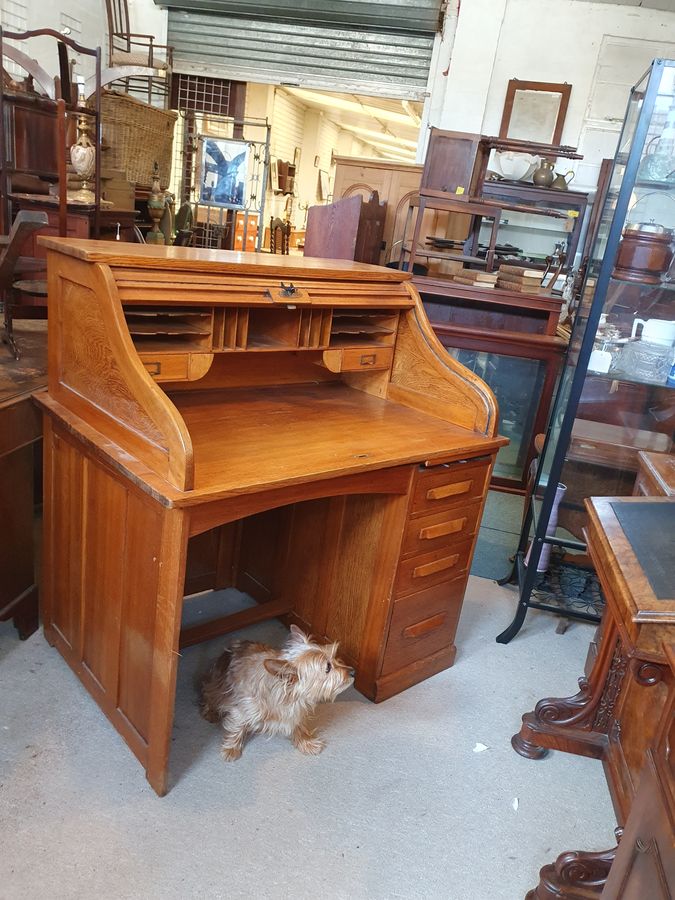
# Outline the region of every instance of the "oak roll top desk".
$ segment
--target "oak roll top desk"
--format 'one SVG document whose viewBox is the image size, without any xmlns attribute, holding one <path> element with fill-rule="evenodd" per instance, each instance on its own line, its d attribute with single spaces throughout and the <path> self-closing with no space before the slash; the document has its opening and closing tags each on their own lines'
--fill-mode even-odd
<svg viewBox="0 0 675 900">
<path fill-rule="evenodd" d="M 47 391 L 35 395 L 44 413 L 45 485 L 43 622 L 47 639 L 56 646 L 139 759 L 154 790 L 166 793 L 179 648 L 278 615 L 320 638 L 340 641 L 342 657 L 356 668 L 356 689 L 379 702 L 454 663 L 454 637 L 495 454 L 506 441 L 497 435 L 497 408 L 490 388 L 448 355 L 433 334 L 407 273 L 348 262 L 42 237 L 49 265 L 49 371 Z M 180 632 L 183 597 L 195 591 L 230 586 L 241 588 L 257 602 L 252 608 Z"/>
</svg>

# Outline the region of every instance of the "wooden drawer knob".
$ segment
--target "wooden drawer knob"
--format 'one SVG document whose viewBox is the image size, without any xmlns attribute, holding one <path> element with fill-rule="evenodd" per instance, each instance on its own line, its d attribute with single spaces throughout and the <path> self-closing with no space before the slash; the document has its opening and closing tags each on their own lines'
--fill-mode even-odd
<svg viewBox="0 0 675 900">
<path fill-rule="evenodd" d="M 446 618 L 446 613 L 440 613 L 407 627 L 403 631 L 404 638 L 413 639 L 422 636 L 442 626 Z"/>
<path fill-rule="evenodd" d="M 426 540 L 431 540 L 443 536 L 459 532 L 465 527 L 468 518 L 464 517 L 462 518 L 422 528 L 418 534 L 419 539 Z"/>
<path fill-rule="evenodd" d="M 469 492 L 473 485 L 473 479 L 469 480 L 441 486 L 428 490 L 426 496 L 428 500 L 440 500 L 449 497 Z"/>
<path fill-rule="evenodd" d="M 459 558 L 459 554 L 453 554 L 452 556 L 446 557 L 414 568 L 412 574 L 413 578 L 425 577 L 455 566 Z"/>
</svg>

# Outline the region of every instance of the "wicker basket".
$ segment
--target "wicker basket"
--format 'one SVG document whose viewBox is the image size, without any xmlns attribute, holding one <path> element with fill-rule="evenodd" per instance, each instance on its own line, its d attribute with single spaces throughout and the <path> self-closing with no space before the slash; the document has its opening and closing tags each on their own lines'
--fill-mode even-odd
<svg viewBox="0 0 675 900">
<path fill-rule="evenodd" d="M 106 167 L 123 170 L 129 182 L 144 186 L 151 184 L 155 160 L 159 166 L 161 186 L 166 187 L 169 183 L 171 169 L 174 128 L 178 113 L 153 107 L 126 94 L 114 91 L 104 91 L 101 102 L 103 139 L 109 148 L 105 153 L 104 162 Z"/>
</svg>

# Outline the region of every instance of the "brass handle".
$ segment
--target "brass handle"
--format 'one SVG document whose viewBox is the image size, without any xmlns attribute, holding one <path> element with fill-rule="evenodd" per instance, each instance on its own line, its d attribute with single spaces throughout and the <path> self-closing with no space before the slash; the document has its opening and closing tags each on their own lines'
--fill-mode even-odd
<svg viewBox="0 0 675 900">
<path fill-rule="evenodd" d="M 144 365 L 149 374 L 156 376 L 161 374 L 161 361 L 155 362 L 144 362 Z"/>
<path fill-rule="evenodd" d="M 376 354 L 373 353 L 369 354 L 365 354 L 361 355 L 359 362 L 360 366 L 374 366 L 376 363 Z"/>
<path fill-rule="evenodd" d="M 419 622 L 404 629 L 403 634 L 405 638 L 413 639 L 426 634 L 440 627 L 444 622 L 446 618 L 446 613 L 441 613 Z"/>
<path fill-rule="evenodd" d="M 431 540 L 443 536 L 459 532 L 463 529 L 467 521 L 467 517 L 442 523 L 432 526 L 428 526 L 421 529 L 418 534 L 419 539 L 426 540 Z"/>
<path fill-rule="evenodd" d="M 428 490 L 426 496 L 430 500 L 438 500 L 470 491 L 473 485 L 473 479 L 446 485 Z"/>
<path fill-rule="evenodd" d="M 454 555 L 431 562 L 414 568 L 412 574 L 413 578 L 425 577 L 455 566 L 459 558 L 459 553 Z"/>
</svg>

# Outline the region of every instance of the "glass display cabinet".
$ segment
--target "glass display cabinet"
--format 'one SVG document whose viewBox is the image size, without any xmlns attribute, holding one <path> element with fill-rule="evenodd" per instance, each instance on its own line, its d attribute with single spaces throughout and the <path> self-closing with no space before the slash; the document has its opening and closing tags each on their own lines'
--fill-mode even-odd
<svg viewBox="0 0 675 900">
<path fill-rule="evenodd" d="M 496 640 L 505 644 L 517 634 L 530 607 L 598 622 L 603 602 L 584 546 L 584 498 L 592 496 L 618 496 L 632 494 L 640 451 L 672 452 L 675 423 L 675 266 L 673 259 L 675 232 L 675 61 L 657 59 L 632 89 L 609 184 L 588 265 L 566 359 L 542 451 L 532 478 L 514 570 L 510 579 L 519 582 L 519 603 L 513 622 Z"/>
</svg>

